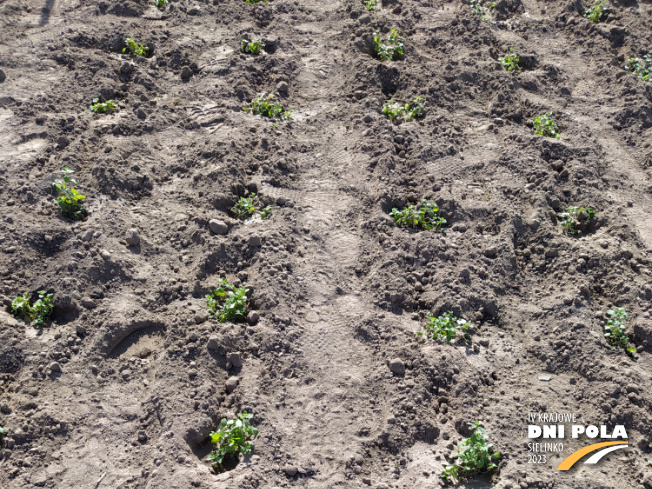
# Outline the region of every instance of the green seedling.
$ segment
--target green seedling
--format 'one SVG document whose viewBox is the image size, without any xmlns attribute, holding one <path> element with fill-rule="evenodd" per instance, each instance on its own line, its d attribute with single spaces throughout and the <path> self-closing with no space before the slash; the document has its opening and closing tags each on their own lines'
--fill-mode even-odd
<svg viewBox="0 0 652 489">
<path fill-rule="evenodd" d="M 252 193 L 247 197 L 240 197 L 236 203 L 231 209 L 235 217 L 239 219 L 246 219 L 257 213 L 260 215 L 261 219 L 267 219 L 271 214 L 272 209 L 271 206 L 267 206 L 261 209 L 256 208 L 256 193 Z"/>
<path fill-rule="evenodd" d="M 87 197 L 78 192 L 74 187 L 78 183 L 70 176 L 75 172 L 67 167 L 65 167 L 59 172 L 63 174 L 63 178 L 54 180 L 53 187 L 57 195 L 56 203 L 60 206 L 61 214 L 74 220 L 84 220 L 88 213 L 81 203 Z"/>
<path fill-rule="evenodd" d="M 169 3 L 168 0 L 153 0 L 152 4 L 156 7 L 160 9 L 165 9 L 165 8 L 168 4 Z"/>
<path fill-rule="evenodd" d="M 498 469 L 497 463 L 500 458 L 500 453 L 493 450 L 493 445 L 489 443 L 486 437 L 486 433 L 480 421 L 468 424 L 474 431 L 471 436 L 459 443 L 457 449 L 458 457 L 454 464 L 447 466 L 442 473 L 441 477 L 447 480 L 459 481 L 479 473 L 492 471 Z"/>
<path fill-rule="evenodd" d="M 578 234 L 582 232 L 582 228 L 586 223 L 594 218 L 595 212 L 593 208 L 589 207 L 586 208 L 577 206 L 569 206 L 564 213 L 559 213 L 560 223 L 565 233 L 573 235 Z"/>
<path fill-rule="evenodd" d="M 606 322 L 604 335 L 612 348 L 617 349 L 624 349 L 628 354 L 632 355 L 636 350 L 636 348 L 629 348 L 629 338 L 625 332 L 626 327 L 625 322 L 629 317 L 624 308 L 615 308 L 612 310 L 608 310 L 607 313 L 610 319 Z"/>
<path fill-rule="evenodd" d="M 442 315 L 437 317 L 429 316 L 429 320 L 423 330 L 417 333 L 418 337 L 424 335 L 432 337 L 435 340 L 442 339 L 450 343 L 456 337 L 457 331 L 461 331 L 467 340 L 471 339 L 471 332 L 473 325 L 465 319 L 456 318 L 450 310 Z"/>
<path fill-rule="evenodd" d="M 115 104 L 112 100 L 108 100 L 103 103 L 99 101 L 99 98 L 95 98 L 92 105 L 90 106 L 90 110 L 95 113 L 102 113 L 113 112 L 116 108 Z"/>
<path fill-rule="evenodd" d="M 262 53 L 265 46 L 264 42 L 258 39 L 253 39 L 249 40 L 241 39 L 241 50 L 243 53 L 250 54 L 258 55 Z"/>
<path fill-rule="evenodd" d="M 247 2 L 245 3 L 255 4 L 261 2 L 268 4 L 268 0 L 244 0 Z"/>
<path fill-rule="evenodd" d="M 228 283 L 226 278 L 219 281 L 219 287 L 215 289 L 213 293 L 206 296 L 207 302 L 208 313 L 220 322 L 227 322 L 225 321 L 238 322 L 242 321 L 246 318 L 247 310 L 247 301 L 246 288 L 242 287 L 237 288 L 233 285 Z"/>
<path fill-rule="evenodd" d="M 540 135 L 547 137 L 555 138 L 559 139 L 561 136 L 559 129 L 557 125 L 552 119 L 552 113 L 550 112 L 540 116 L 534 117 L 532 120 L 534 128 L 534 133 Z"/>
<path fill-rule="evenodd" d="M 609 9 L 608 7 L 609 5 L 607 0 L 594 0 L 594 6 L 589 8 L 585 8 L 583 15 L 591 21 L 597 23 L 599 23 L 603 16 L 607 13 Z"/>
<path fill-rule="evenodd" d="M 395 57 L 403 54 L 404 50 L 404 38 L 399 36 L 397 29 L 392 29 L 389 36 L 385 42 L 379 30 L 374 31 L 374 37 L 375 51 L 378 58 L 382 61 L 392 61 Z"/>
<path fill-rule="evenodd" d="M 48 318 L 52 312 L 53 308 L 52 298 L 54 294 L 48 294 L 44 291 L 39 291 L 37 300 L 32 304 L 30 304 L 30 294 L 26 292 L 12 300 L 11 311 L 13 315 L 22 319 L 35 327 L 41 327 L 45 326 Z"/>
<path fill-rule="evenodd" d="M 243 105 L 243 111 L 251 113 L 255 115 L 259 115 L 270 118 L 284 118 L 292 121 L 292 110 L 285 110 L 281 105 L 281 104 L 274 100 L 274 94 L 269 94 L 253 99 L 251 103 Z"/>
<path fill-rule="evenodd" d="M 423 200 L 419 209 L 411 205 L 399 211 L 397 208 L 393 208 L 389 214 L 395 221 L 399 227 L 418 228 L 426 230 L 435 229 L 441 229 L 447 222 L 444 218 L 438 215 L 440 209 L 437 204 L 431 201 Z"/>
<path fill-rule="evenodd" d="M 403 105 L 393 101 L 393 98 L 385 102 L 382 110 L 383 114 L 393 122 L 403 122 L 410 121 L 416 118 L 423 116 L 424 108 L 423 97 L 416 97 L 412 103 L 413 104 L 407 103 Z"/>
<path fill-rule="evenodd" d="M 496 3 L 492 3 L 488 4 L 485 0 L 470 0 L 470 4 L 473 14 L 478 16 L 484 19 L 488 19 L 489 15 L 491 9 L 496 7 Z"/>
<path fill-rule="evenodd" d="M 647 54 L 640 58 L 633 57 L 627 60 L 627 63 L 624 67 L 625 70 L 631 71 L 635 74 L 641 79 L 645 81 L 652 80 L 652 55 Z"/>
<path fill-rule="evenodd" d="M 379 0 L 367 0 L 365 3 L 365 8 L 369 11 L 373 11 L 377 7 L 378 1 Z"/>
<path fill-rule="evenodd" d="M 515 72 L 520 73 L 521 69 L 519 65 L 520 58 L 518 54 L 514 53 L 513 49 L 511 46 L 509 49 L 509 53 L 503 57 L 499 59 L 504 69 L 509 72 Z"/>
<path fill-rule="evenodd" d="M 263 220 L 268 218 L 271 214 L 271 210 L 272 210 L 271 206 L 267 206 L 265 207 L 259 211 L 260 215 Z"/>
<path fill-rule="evenodd" d="M 250 194 L 250 197 L 240 197 L 236 203 L 231 209 L 236 218 L 241 219 L 246 219 L 250 217 L 254 214 L 256 210 L 254 202 L 255 198 L 255 194 Z"/>
<path fill-rule="evenodd" d="M 126 47 L 123 48 L 122 51 L 124 53 L 128 51 L 132 56 L 139 57 L 144 57 L 147 55 L 147 51 L 149 51 L 149 47 L 147 47 L 134 41 L 135 40 L 131 38 L 126 38 Z"/>
<path fill-rule="evenodd" d="M 210 433 L 210 437 L 211 443 L 215 446 L 211 454 L 207 457 L 206 461 L 211 461 L 215 470 L 219 472 L 224 470 L 224 463 L 230 459 L 237 458 L 240 453 L 244 455 L 251 453 L 252 449 L 250 440 L 254 439 L 258 433 L 258 429 L 250 425 L 248 420 L 252 418 L 253 414 L 244 411 L 237 415 L 237 419 L 228 420 L 222 419 L 218 430 Z"/>
</svg>

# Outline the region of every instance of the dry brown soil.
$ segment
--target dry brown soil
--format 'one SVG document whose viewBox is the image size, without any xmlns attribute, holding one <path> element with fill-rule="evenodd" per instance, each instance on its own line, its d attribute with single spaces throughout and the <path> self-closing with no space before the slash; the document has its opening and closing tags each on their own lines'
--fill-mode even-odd
<svg viewBox="0 0 652 489">
<path fill-rule="evenodd" d="M 430 488 L 443 486 L 439 474 L 470 421 L 481 420 L 501 456 L 500 471 L 463 482 L 462 488 L 652 488 L 652 317 L 652 179 L 652 86 L 622 69 L 627 57 L 652 52 L 652 2 L 616 0 L 607 21 L 596 25 L 581 16 L 581 1 L 500 0 L 490 20 L 481 20 L 460 0 L 384 0 L 369 14 L 361 0 L 274 1 L 253 5 L 240 0 L 175 0 L 162 12 L 140 0 L 0 0 L 0 67 L 7 78 L 0 85 L 0 290 L 4 304 L 0 317 L 0 423 L 7 431 L 0 454 L 0 486 L 4 488 Z M 625 425 L 631 445 L 593 466 L 580 464 L 566 473 L 554 470 L 564 457 L 592 440 L 566 440 L 563 453 L 548 453 L 546 463 L 528 464 L 527 416 L 528 412 L 573 412 L 583 424 Z M 246 408 L 260 430 L 253 451 L 232 470 L 216 475 L 204 459 L 211 449 L 206 437 L 219 421 Z M 219 323 L 207 317 L 205 297 L 221 277 L 250 287 L 258 324 Z M 400 229 L 387 214 L 391 209 L 426 199 L 437 201 L 448 223 L 446 233 Z M 50 184 L 65 165 L 75 169 L 79 190 L 87 196 L 88 219 L 76 223 L 59 215 Z M 38 330 L 12 317 L 4 308 L 21 292 L 53 291 L 56 306 L 49 326 Z M 450 343 L 417 337 L 429 314 L 450 310 L 476 324 L 472 341 Z M 627 309 L 634 356 L 610 348 L 602 334 L 608 308 L 616 306 Z M 374 30 L 397 28 L 406 39 L 404 59 L 382 63 L 372 56 L 371 39 Z M 295 119 L 276 123 L 242 111 L 242 105 L 263 92 L 274 93 Z M 237 198 L 253 191 L 274 208 L 270 220 L 236 221 L 228 211 Z M 569 205 L 593 206 L 597 217 L 581 237 L 563 234 L 556 215 Z M 406 103 L 419 95 L 426 101 L 424 118 L 394 126 L 379 111 L 388 98 Z M 561 140 L 533 135 L 530 120 L 550 110 L 561 128 Z M 239 53 L 240 40 L 246 33 L 266 39 L 268 52 L 258 57 Z M 507 73 L 497 60 L 512 46 L 522 55 L 523 73 Z M 149 57 L 135 60 L 120 51 L 129 36 L 151 47 Z M 88 108 L 93 97 L 116 100 L 118 112 L 96 116 Z M 209 220 L 223 220 L 230 228 L 224 236 L 209 231 Z M 126 232 L 135 227 L 140 234 L 139 246 L 126 246 Z M 401 359 L 405 374 L 392 373 L 388 360 Z M 241 352 L 242 367 L 226 364 L 231 352 Z"/>
</svg>

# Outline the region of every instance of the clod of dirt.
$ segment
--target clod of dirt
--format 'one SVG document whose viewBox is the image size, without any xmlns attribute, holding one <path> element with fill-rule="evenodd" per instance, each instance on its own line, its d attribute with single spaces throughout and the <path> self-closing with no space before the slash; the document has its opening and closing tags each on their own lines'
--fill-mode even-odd
<svg viewBox="0 0 652 489">
<path fill-rule="evenodd" d="M 4 71 L 0 69 L 0 83 L 4 82 L 6 78 L 6 76 Z"/>
<path fill-rule="evenodd" d="M 207 346 L 208 350 L 215 350 L 219 349 L 219 337 L 217 336 L 211 336 L 208 341 Z"/>
<path fill-rule="evenodd" d="M 294 477 L 298 472 L 298 470 L 296 466 L 288 464 L 283 469 L 285 473 L 288 477 Z"/>
<path fill-rule="evenodd" d="M 128 246 L 137 246 L 140 242 L 140 238 L 138 229 L 134 228 L 131 228 L 127 230 L 125 237 Z"/>
<path fill-rule="evenodd" d="M 194 74 L 192 70 L 189 66 L 184 66 L 182 69 L 181 73 L 181 77 L 183 80 L 187 80 L 191 78 L 193 75 Z"/>
<path fill-rule="evenodd" d="M 227 353 L 227 357 L 226 355 L 227 360 L 233 367 L 238 368 L 242 367 L 242 363 L 241 354 L 240 352 L 230 352 L 232 353 Z"/>
<path fill-rule="evenodd" d="M 250 311 L 247 315 L 247 320 L 248 324 L 252 325 L 252 326 L 257 324 L 260 318 L 260 315 L 255 311 Z"/>
<path fill-rule="evenodd" d="M 228 393 L 232 393 L 235 390 L 239 383 L 239 378 L 237 377 L 232 377 L 228 378 L 225 384 L 225 387 Z"/>
<path fill-rule="evenodd" d="M 262 243 L 262 240 L 260 236 L 253 236 L 249 237 L 248 243 L 250 247 L 260 247 Z"/>
<path fill-rule="evenodd" d="M 212 233 L 220 235 L 227 235 L 229 227 L 226 223 L 220 220 L 214 219 L 209 220 L 209 228 Z"/>
<path fill-rule="evenodd" d="M 389 361 L 388 364 L 390 371 L 397 375 L 404 375 L 405 373 L 405 365 L 403 361 L 399 358 L 393 358 L 395 359 Z"/>
</svg>

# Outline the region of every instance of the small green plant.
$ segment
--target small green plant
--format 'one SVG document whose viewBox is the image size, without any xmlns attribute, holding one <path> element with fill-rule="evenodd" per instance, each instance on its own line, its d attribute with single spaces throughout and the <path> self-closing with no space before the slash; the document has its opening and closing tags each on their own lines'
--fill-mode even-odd
<svg viewBox="0 0 652 489">
<path fill-rule="evenodd" d="M 637 350 L 629 347 L 629 338 L 625 332 L 626 327 L 625 322 L 629 317 L 624 308 L 615 308 L 612 310 L 608 310 L 607 314 L 609 318 L 606 323 L 604 334 L 611 347 L 616 349 L 621 348 L 631 355 Z"/>
<path fill-rule="evenodd" d="M 211 443 L 216 446 L 206 460 L 212 462 L 214 468 L 217 472 L 224 470 L 224 463 L 230 459 L 237 458 L 240 453 L 244 455 L 251 453 L 252 449 L 250 440 L 253 440 L 259 432 L 257 428 L 251 426 L 248 420 L 252 418 L 254 415 L 245 411 L 237 415 L 237 419 L 227 420 L 223 418 L 217 431 L 211 432 L 210 437 Z"/>
<path fill-rule="evenodd" d="M 267 4 L 268 2 L 268 0 L 245 0 L 247 4 L 248 3 L 254 4 L 257 3 L 262 2 Z"/>
<path fill-rule="evenodd" d="M 258 55 L 262 53 L 265 47 L 265 43 L 258 39 L 253 39 L 249 40 L 241 39 L 241 50 L 243 53 L 250 54 Z"/>
<path fill-rule="evenodd" d="M 458 457 L 454 464 L 448 465 L 441 474 L 441 477 L 447 480 L 451 479 L 457 481 L 474 475 L 478 473 L 492 471 L 498 469 L 497 463 L 500 458 L 500 453 L 493 450 L 493 445 L 489 443 L 486 437 L 486 433 L 479 420 L 473 423 L 468 423 L 469 427 L 473 429 L 473 434 L 468 438 L 459 443 L 457 449 Z"/>
<path fill-rule="evenodd" d="M 608 0 L 594 0 L 594 6 L 589 8 L 585 8 L 583 15 L 591 21 L 597 23 L 599 23 L 602 18 L 604 14 L 608 12 Z"/>
<path fill-rule="evenodd" d="M 160 9 L 165 9 L 169 2 L 168 0 L 153 0 L 152 3 L 154 6 Z"/>
<path fill-rule="evenodd" d="M 236 287 L 231 284 L 229 284 L 225 278 L 219 281 L 219 287 L 215 289 L 213 293 L 206 296 L 207 302 L 207 306 L 209 314 L 220 322 L 224 322 L 228 321 L 235 322 L 243 321 L 246 317 L 248 300 L 245 287 Z"/>
<path fill-rule="evenodd" d="M 268 218 L 271 214 L 271 210 L 272 210 L 271 206 L 267 206 L 265 207 L 259 211 L 260 215 L 263 220 Z"/>
<path fill-rule="evenodd" d="M 419 209 L 411 205 L 399 211 L 397 208 L 393 208 L 389 214 L 395 221 L 399 227 L 420 228 L 425 230 L 436 229 L 441 229 L 447 222 L 444 218 L 438 215 L 440 209 L 437 204 L 431 201 L 423 200 Z"/>
<path fill-rule="evenodd" d="M 484 0 L 470 0 L 470 4 L 473 14 L 478 16 L 483 19 L 487 19 L 489 17 L 490 9 L 495 8 L 497 3 L 491 3 L 487 6 L 488 2 Z"/>
<path fill-rule="evenodd" d="M 627 60 L 627 63 L 624 67 L 625 70 L 631 71 L 635 74 L 641 79 L 645 81 L 652 80 L 652 55 L 646 54 L 641 58 L 633 57 Z"/>
<path fill-rule="evenodd" d="M 590 207 L 569 206 L 564 213 L 559 213 L 560 223 L 565 233 L 573 235 L 581 233 L 587 223 L 595 217 L 595 210 Z"/>
<path fill-rule="evenodd" d="M 135 40 L 131 38 L 126 38 L 126 47 L 123 48 L 122 51 L 124 53 L 128 51 L 132 56 L 141 57 L 146 56 L 148 51 L 149 51 L 149 47 L 147 47 L 134 41 Z"/>
<path fill-rule="evenodd" d="M 515 72 L 520 73 L 521 69 L 519 65 L 520 59 L 519 55 L 514 52 L 512 47 L 509 48 L 509 53 L 503 57 L 499 59 L 504 69 L 509 72 Z"/>
<path fill-rule="evenodd" d="M 87 197 L 79 193 L 74 187 L 78 183 L 70 176 L 75 172 L 67 167 L 65 167 L 59 172 L 63 174 L 63 178 L 54 180 L 53 187 L 57 195 L 56 203 L 60 206 L 61 214 L 74 220 L 83 220 L 87 215 L 87 211 L 80 202 Z"/>
<path fill-rule="evenodd" d="M 422 97 L 416 97 L 412 103 L 413 104 L 407 103 L 403 105 L 393 101 L 393 98 L 385 102 L 383 106 L 382 113 L 393 122 L 406 122 L 422 116 L 425 108 Z"/>
<path fill-rule="evenodd" d="M 29 322 L 35 327 L 41 327 L 45 326 L 48 318 L 52 312 L 53 308 L 52 298 L 54 294 L 48 294 L 44 291 L 39 291 L 37 300 L 32 304 L 30 304 L 30 294 L 26 292 L 12 300 L 11 310 L 12 314 L 23 319 L 25 322 Z"/>
<path fill-rule="evenodd" d="M 555 138 L 559 139 L 561 136 L 559 129 L 557 125 L 552 119 L 552 113 L 550 112 L 540 116 L 534 117 L 532 120 L 534 128 L 534 133 L 540 135 L 547 137 Z"/>
<path fill-rule="evenodd" d="M 365 8 L 369 11 L 373 11 L 377 7 L 378 1 L 379 0 L 367 0 L 365 3 Z"/>
<path fill-rule="evenodd" d="M 464 334 L 465 339 L 471 339 L 471 332 L 473 325 L 465 319 L 456 318 L 450 310 L 439 317 L 429 316 L 429 320 L 423 330 L 417 333 L 418 336 L 426 335 L 431 337 L 435 340 L 442 339 L 450 343 L 456 336 L 458 330 Z"/>
<path fill-rule="evenodd" d="M 404 38 L 399 36 L 397 29 L 392 29 L 389 36 L 385 42 L 379 30 L 374 31 L 374 37 L 375 51 L 378 58 L 382 61 L 392 61 L 395 57 L 403 54 L 404 50 Z"/>
<path fill-rule="evenodd" d="M 115 104 L 112 100 L 108 100 L 103 103 L 99 101 L 99 98 L 94 98 L 91 107 L 90 105 L 90 110 L 95 113 L 100 113 L 113 112 L 115 109 Z"/>
<path fill-rule="evenodd" d="M 270 118 L 284 118 L 292 121 L 292 110 L 285 110 L 280 103 L 274 100 L 274 96 L 273 93 L 252 99 L 251 103 L 243 105 L 243 111 L 251 113 L 255 115 L 259 115 Z"/>
<path fill-rule="evenodd" d="M 260 215 L 261 219 L 265 219 L 270 216 L 272 210 L 271 206 L 267 206 L 261 209 L 256 209 L 256 202 L 257 198 L 255 193 L 251 193 L 248 197 L 240 197 L 236 203 L 231 209 L 235 217 L 239 219 L 246 219 L 257 213 Z"/>
</svg>

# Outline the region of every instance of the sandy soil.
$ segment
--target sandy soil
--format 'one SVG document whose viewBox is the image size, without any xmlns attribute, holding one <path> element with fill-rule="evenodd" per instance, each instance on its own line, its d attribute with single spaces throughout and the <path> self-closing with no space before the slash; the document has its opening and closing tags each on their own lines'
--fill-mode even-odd
<svg viewBox="0 0 652 489">
<path fill-rule="evenodd" d="M 0 67 L 7 78 L 0 85 L 0 292 L 5 305 L 22 292 L 53 291 L 56 305 L 50 326 L 38 330 L 0 311 L 0 423 L 7 431 L 0 454 L 0 486 L 8 488 L 432 488 L 444 485 L 439 476 L 470 421 L 481 420 L 501 457 L 500 471 L 464 482 L 461 487 L 534 488 L 652 488 L 652 426 L 652 269 L 652 86 L 622 69 L 627 57 L 652 52 L 652 2 L 615 1 L 606 23 L 594 24 L 582 17 L 580 1 L 500 0 L 490 20 L 479 19 L 460 2 L 385 0 L 370 14 L 360 0 L 274 1 L 253 5 L 240 0 L 174 1 L 162 12 L 140 0 L 0 0 Z M 564 453 L 548 453 L 546 463 L 528 464 L 527 413 L 573 412 L 583 424 L 625 425 L 631 447 L 608 456 L 597 466 L 581 465 L 563 474 L 554 468 L 588 440 L 566 440 Z M 211 451 L 207 438 L 219 421 L 246 408 L 260 431 L 252 453 L 231 470 L 217 475 L 203 458 Z M 219 323 L 207 317 L 205 296 L 222 277 L 251 288 L 256 324 Z M 390 210 L 426 199 L 437 201 L 448 223 L 445 233 L 400 229 L 388 215 Z M 88 219 L 79 223 L 62 218 L 50 186 L 65 164 L 75 170 L 79 190 L 87 196 Z M 450 343 L 416 336 L 429 314 L 450 310 L 476 324 L 472 341 Z M 616 306 L 628 310 L 634 357 L 610 348 L 602 334 L 608 308 Z M 242 105 L 261 93 L 274 93 L 295 119 L 274 123 L 241 111 Z M 405 38 L 404 59 L 382 63 L 372 56 L 372 32 L 397 28 Z M 581 237 L 563 234 L 556 215 L 571 204 L 595 207 L 596 219 Z M 379 112 L 388 98 L 407 103 L 418 95 L 425 99 L 425 117 L 395 126 Z M 274 209 L 268 220 L 235 221 L 228 209 L 250 191 Z M 558 140 L 533 135 L 530 119 L 552 111 L 563 136 Z M 268 52 L 258 57 L 239 53 L 240 40 L 247 34 L 264 38 Z M 522 56 L 523 73 L 507 73 L 497 60 L 512 46 Z M 129 36 L 151 47 L 148 58 L 133 59 L 120 51 Z M 94 96 L 116 101 L 117 113 L 94 115 L 88 108 Z M 228 224 L 225 236 L 210 231 L 212 218 Z M 399 358 L 406 372 L 392 373 L 387 362 Z M 128 247 L 126 235 L 137 228 L 140 244 Z M 233 367 L 226 356 L 240 351 L 243 366 Z"/>
</svg>

